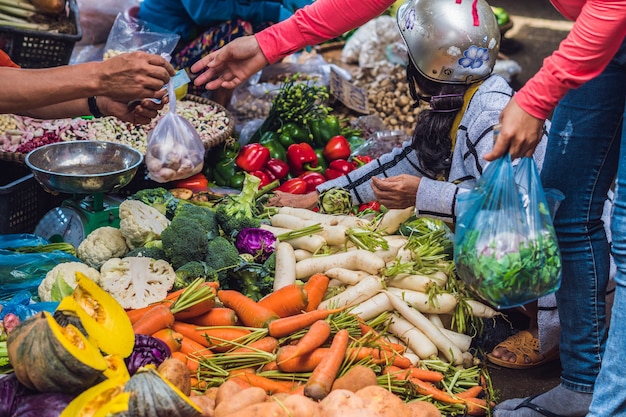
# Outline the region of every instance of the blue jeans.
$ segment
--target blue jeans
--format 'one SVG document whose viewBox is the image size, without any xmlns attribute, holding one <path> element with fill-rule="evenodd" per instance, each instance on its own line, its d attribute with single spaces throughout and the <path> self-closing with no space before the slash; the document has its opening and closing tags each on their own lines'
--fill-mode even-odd
<svg viewBox="0 0 626 417">
<path fill-rule="evenodd" d="M 559 103 L 553 115 L 546 157 L 541 174 L 543 188 L 557 188 L 565 194 L 554 220 L 563 262 L 561 286 L 556 294 L 561 327 L 560 352 L 562 367 L 561 384 L 570 390 L 589 393 L 593 392 L 605 346 L 607 332 L 605 306 L 606 288 L 609 276 L 609 246 L 601 218 L 604 202 L 620 166 L 621 182 L 626 181 L 626 159 L 619 160 L 620 145 L 626 138 L 621 127 L 626 97 L 626 41 L 615 58 L 602 74 L 577 89 L 570 91 Z M 612 219 L 613 244 L 621 248 L 622 256 L 615 259 L 621 269 L 622 285 L 626 280 L 626 196 L 622 193 L 618 198 L 621 202 L 621 222 L 618 210 Z M 626 323 L 615 317 L 611 320 L 618 326 Z M 626 356 L 626 345 L 622 352 Z"/>
<path fill-rule="evenodd" d="M 619 154 L 619 167 L 617 172 L 615 201 L 611 218 L 612 250 L 617 269 L 615 280 L 616 284 L 615 300 L 612 310 L 611 324 L 602 363 L 601 369 L 597 379 L 589 416 L 617 416 L 626 414 L 626 393 L 623 368 L 626 358 L 626 129 L 622 126 L 621 132 L 617 132 L 618 136 L 617 140 L 622 144 Z M 621 103 L 613 103 L 618 107 L 610 109 L 617 114 L 621 110 L 622 124 L 626 115 L 625 107 L 626 93 L 626 48 L 623 42 L 620 51 L 613 60 L 612 66 L 606 70 L 604 74 L 613 74 L 614 84 L 607 91 L 614 95 L 616 100 L 621 98 Z"/>
</svg>

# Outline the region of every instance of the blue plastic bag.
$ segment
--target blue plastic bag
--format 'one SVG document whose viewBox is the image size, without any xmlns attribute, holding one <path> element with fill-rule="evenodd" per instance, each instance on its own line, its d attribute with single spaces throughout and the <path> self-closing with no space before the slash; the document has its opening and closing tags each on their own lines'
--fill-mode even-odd
<svg viewBox="0 0 626 417">
<path fill-rule="evenodd" d="M 0 302 L 1 309 L 0 312 L 0 320 L 4 319 L 5 316 L 10 313 L 16 315 L 22 321 L 35 314 L 42 311 L 54 312 L 59 303 L 57 302 L 36 302 L 32 300 L 30 291 L 19 291 L 9 300 Z"/>
<path fill-rule="evenodd" d="M 16 234 L 6 234 L 0 235 L 0 249 L 20 248 L 21 247 L 46 245 L 51 242 L 40 236 L 34 234 L 22 233 Z"/>
<path fill-rule="evenodd" d="M 515 169 L 508 154 L 489 164 L 474 189 L 457 197 L 458 213 L 455 234 L 454 259 L 458 276 L 480 297 L 497 308 L 509 308 L 522 305 L 554 292 L 559 288 L 561 276 L 561 258 L 552 221 L 551 211 L 541 184 L 538 170 L 533 159 L 529 157 L 521 158 Z"/>
</svg>

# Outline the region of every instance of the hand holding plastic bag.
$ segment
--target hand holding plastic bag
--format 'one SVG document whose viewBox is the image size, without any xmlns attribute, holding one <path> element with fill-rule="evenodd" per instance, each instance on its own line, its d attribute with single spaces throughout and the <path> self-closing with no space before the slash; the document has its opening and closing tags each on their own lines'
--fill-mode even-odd
<svg viewBox="0 0 626 417">
<path fill-rule="evenodd" d="M 145 160 L 148 171 L 148 176 L 155 181 L 161 183 L 187 178 L 200 172 L 203 168 L 205 149 L 201 138 L 194 126 L 183 117 L 176 114 L 176 97 L 172 83 L 168 83 L 169 107 L 169 112 L 160 119 L 154 129 L 148 133 L 146 155 Z"/>
<path fill-rule="evenodd" d="M 528 157 L 522 158 L 514 170 L 509 154 L 489 164 L 474 189 L 458 197 L 458 214 L 455 235 L 454 257 L 458 276 L 470 286 L 484 300 L 498 308 L 509 308 L 522 305 L 556 291 L 560 285 L 561 273 L 561 258 L 549 208 L 534 159 Z"/>
</svg>

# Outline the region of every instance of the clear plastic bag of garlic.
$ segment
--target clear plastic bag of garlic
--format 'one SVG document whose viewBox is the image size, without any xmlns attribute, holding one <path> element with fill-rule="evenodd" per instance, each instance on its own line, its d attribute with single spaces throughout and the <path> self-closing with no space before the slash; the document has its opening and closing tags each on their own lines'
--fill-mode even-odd
<svg viewBox="0 0 626 417">
<path fill-rule="evenodd" d="M 186 119 L 176 113 L 176 100 L 172 85 L 168 85 L 169 105 L 169 111 L 158 122 L 154 128 L 148 134 L 145 161 L 149 177 L 156 182 L 163 183 L 187 178 L 201 171 L 203 167 L 205 151 L 204 143 L 194 126 Z"/>
</svg>

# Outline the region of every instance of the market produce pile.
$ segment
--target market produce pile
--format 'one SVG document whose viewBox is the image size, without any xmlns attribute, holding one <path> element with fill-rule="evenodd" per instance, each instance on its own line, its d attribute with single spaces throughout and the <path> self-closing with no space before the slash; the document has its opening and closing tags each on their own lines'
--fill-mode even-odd
<svg viewBox="0 0 626 417">
<path fill-rule="evenodd" d="M 20 321 L 12 314 L 5 315 L 5 372 L 14 371 L 0 380 L 2 391 L 7 393 L 6 415 L 75 416 L 87 410 L 100 413 L 83 415 L 220 416 L 258 415 L 333 416 L 350 411 L 375 415 L 486 415 L 495 398 L 486 372 L 471 341 L 480 330 L 483 319 L 497 314 L 484 304 L 478 303 L 455 277 L 449 228 L 435 220 L 412 217 L 413 210 L 366 210 L 356 214 L 327 214 L 304 209 L 267 207 L 259 188 L 261 179 L 247 173 L 241 192 L 215 200 L 181 199 L 165 188 L 142 189 L 120 203 L 120 228 L 105 226 L 92 231 L 79 246 L 29 242 L 26 250 L 16 241 L 3 251 L 33 255 L 63 253 L 65 258 L 41 277 L 30 280 L 32 297 L 53 306 Z M 45 412 L 40 409 L 43 397 L 49 399 Z"/>
</svg>

